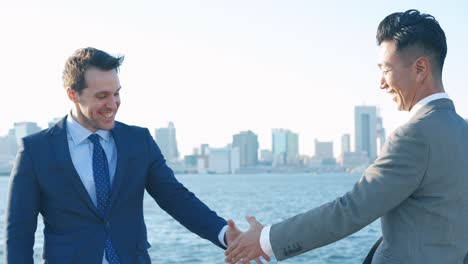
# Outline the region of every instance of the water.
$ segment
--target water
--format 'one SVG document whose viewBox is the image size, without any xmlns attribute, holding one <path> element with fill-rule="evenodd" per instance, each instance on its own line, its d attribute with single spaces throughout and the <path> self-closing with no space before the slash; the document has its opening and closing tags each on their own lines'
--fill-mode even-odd
<svg viewBox="0 0 468 264">
<path fill-rule="evenodd" d="M 253 175 L 177 175 L 178 179 L 193 192 L 213 210 L 223 217 L 232 218 L 242 230 L 246 230 L 248 225 L 244 218 L 245 215 L 253 215 L 263 224 L 272 224 L 332 200 L 350 190 L 360 176 L 356 174 L 322 174 L 318 175 L 306 174 L 257 174 Z M 159 208 L 149 195 L 145 196 L 145 218 L 148 230 L 148 239 L 152 246 L 149 251 L 153 263 L 187 263 L 197 263 L 220 264 L 224 263 L 224 251 L 188 231 Z M 379 220 L 354 234 L 335 243 L 292 258 L 280 263 L 335 264 L 348 264 L 361 263 L 368 251 L 381 234 Z M 3 253 L 4 209 L 8 177 L 0 177 L 0 264 L 3 260 Z M 41 263 L 43 237 L 42 232 L 42 220 L 39 220 L 38 229 L 36 233 L 35 256 L 36 263 Z M 270 263 L 278 263 L 274 258 Z"/>
</svg>

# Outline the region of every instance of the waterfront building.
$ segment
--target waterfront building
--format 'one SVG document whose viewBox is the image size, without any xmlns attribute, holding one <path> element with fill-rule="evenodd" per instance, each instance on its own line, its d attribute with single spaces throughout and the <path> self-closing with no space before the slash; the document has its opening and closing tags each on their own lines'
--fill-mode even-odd
<svg viewBox="0 0 468 264">
<path fill-rule="evenodd" d="M 260 160 L 262 164 L 267 165 L 271 165 L 273 161 L 273 154 L 271 150 L 267 149 L 264 149 L 260 150 Z"/>
<path fill-rule="evenodd" d="M 170 162 L 174 162 L 178 160 L 179 154 L 177 146 L 176 135 L 176 130 L 173 123 L 169 122 L 168 128 L 160 128 L 155 130 L 155 140 L 159 147 L 165 159 Z"/>
<path fill-rule="evenodd" d="M 227 147 L 223 148 L 209 148 L 209 161 L 208 172 L 211 173 L 221 174 L 226 173 L 230 173 L 234 174 L 239 170 L 240 166 L 240 153 L 238 147 Z"/>
<path fill-rule="evenodd" d="M 346 169 L 352 169 L 361 167 L 362 168 L 366 167 L 369 163 L 369 159 L 367 153 L 363 152 L 345 152 L 339 158 L 340 162 L 339 162 L 342 167 Z"/>
<path fill-rule="evenodd" d="M 286 129 L 272 129 L 272 141 L 273 163 L 274 166 L 281 165 L 297 165 L 299 162 L 299 141 L 298 134 Z"/>
<path fill-rule="evenodd" d="M 19 143 L 22 138 L 32 134 L 40 131 L 42 129 L 34 122 L 16 122 L 18 123 L 14 123 L 14 129 L 13 127 L 14 135 L 15 137 L 17 142 Z"/>
<path fill-rule="evenodd" d="M 325 159 L 333 158 L 334 157 L 333 152 L 333 142 L 331 141 L 326 141 L 322 142 L 315 139 L 315 154 L 314 158 L 322 160 Z"/>
<path fill-rule="evenodd" d="M 348 152 L 351 152 L 351 145 L 350 138 L 350 134 L 343 134 L 341 137 L 341 154 Z"/>
<path fill-rule="evenodd" d="M 249 130 L 250 131 L 241 132 L 237 134 L 233 135 L 233 139 L 232 146 L 234 147 L 238 147 L 240 152 L 240 166 L 243 167 L 253 166 L 257 165 L 258 161 L 258 149 L 259 145 L 258 142 L 258 138 L 256 134 Z"/>
<path fill-rule="evenodd" d="M 355 106 L 355 152 L 365 152 L 370 161 L 374 161 L 377 156 L 377 110 L 375 106 Z"/>
</svg>

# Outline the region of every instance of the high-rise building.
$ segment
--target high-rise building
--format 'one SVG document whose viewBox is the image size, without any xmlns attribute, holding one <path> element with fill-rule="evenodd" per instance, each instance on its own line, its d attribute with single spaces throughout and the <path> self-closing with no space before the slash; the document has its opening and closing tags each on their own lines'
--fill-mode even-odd
<svg viewBox="0 0 468 264">
<path fill-rule="evenodd" d="M 255 166 L 258 162 L 258 138 L 256 134 L 249 130 L 250 131 L 241 132 L 238 134 L 233 135 L 233 140 L 232 147 L 238 147 L 240 152 L 240 167 Z"/>
<path fill-rule="evenodd" d="M 260 158 L 261 162 L 265 164 L 269 164 L 271 165 L 273 161 L 273 155 L 271 150 L 267 149 L 263 149 L 261 150 L 260 151 Z"/>
<path fill-rule="evenodd" d="M 169 121 L 169 124 L 167 128 L 160 128 L 155 130 L 155 139 L 165 159 L 170 162 L 173 162 L 178 160 L 179 154 L 177 146 L 176 135 L 176 130 L 173 123 Z"/>
<path fill-rule="evenodd" d="M 282 165 L 286 164 L 287 139 L 286 131 L 282 129 L 273 129 L 272 134 L 272 146 L 273 162 L 272 160 L 273 165 Z"/>
<path fill-rule="evenodd" d="M 19 123 L 14 123 L 14 135 L 16 138 L 17 142 L 21 142 L 20 141 L 22 138 L 32 134 L 40 131 L 42 129 L 34 122 L 17 122 Z"/>
<path fill-rule="evenodd" d="M 350 169 L 360 167 L 365 167 L 369 164 L 369 159 L 366 153 L 364 152 L 358 152 L 360 153 L 352 152 L 344 152 L 340 157 L 340 162 L 341 166 L 346 169 Z"/>
<path fill-rule="evenodd" d="M 201 144 L 200 147 L 200 155 L 205 156 L 209 154 L 208 151 L 209 153 L 209 144 Z"/>
<path fill-rule="evenodd" d="M 236 173 L 240 166 L 239 151 L 239 147 L 228 147 L 224 148 L 209 148 L 209 166 L 208 171 L 212 173 L 232 173 L 232 174 Z"/>
<path fill-rule="evenodd" d="M 349 152 L 351 152 L 351 149 L 350 134 L 343 134 L 341 138 L 341 154 Z"/>
<path fill-rule="evenodd" d="M 286 160 L 287 164 L 294 165 L 299 163 L 299 157 L 300 159 L 299 152 L 299 141 L 298 134 L 296 133 L 291 132 L 287 134 L 287 149 Z"/>
<path fill-rule="evenodd" d="M 285 129 L 272 129 L 272 143 L 273 161 L 273 165 L 286 165 L 284 164 L 293 165 L 298 164 L 299 160 L 299 149 L 298 134 Z"/>
<path fill-rule="evenodd" d="M 5 135 L 7 136 L 0 137 L 0 163 L 3 161 L 9 160 L 13 160 L 15 157 L 18 147 L 17 141 L 15 137 L 11 135 Z"/>
<path fill-rule="evenodd" d="M 186 167 L 187 168 L 196 168 L 198 166 L 198 162 L 199 156 L 194 154 L 190 155 L 188 155 L 184 156 L 184 164 Z"/>
<path fill-rule="evenodd" d="M 330 159 L 334 157 L 333 152 L 333 143 L 332 141 L 326 142 L 322 142 L 315 139 L 315 154 L 314 158 L 317 159 L 323 160 L 326 159 Z"/>
<path fill-rule="evenodd" d="M 355 106 L 355 152 L 365 152 L 370 161 L 374 161 L 377 155 L 377 110 L 375 106 Z"/>
</svg>

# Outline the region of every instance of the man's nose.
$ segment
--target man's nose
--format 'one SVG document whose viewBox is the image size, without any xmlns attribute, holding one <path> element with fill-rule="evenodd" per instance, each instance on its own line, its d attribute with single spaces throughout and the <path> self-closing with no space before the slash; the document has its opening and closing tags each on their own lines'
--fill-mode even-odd
<svg viewBox="0 0 468 264">
<path fill-rule="evenodd" d="M 388 88 L 388 85 L 383 75 L 382 75 L 380 79 L 380 87 L 381 89 L 385 89 Z"/>
<path fill-rule="evenodd" d="M 108 99 L 106 105 L 108 108 L 115 109 L 117 108 L 120 102 L 119 98 L 114 97 L 110 97 L 109 101 Z"/>
</svg>

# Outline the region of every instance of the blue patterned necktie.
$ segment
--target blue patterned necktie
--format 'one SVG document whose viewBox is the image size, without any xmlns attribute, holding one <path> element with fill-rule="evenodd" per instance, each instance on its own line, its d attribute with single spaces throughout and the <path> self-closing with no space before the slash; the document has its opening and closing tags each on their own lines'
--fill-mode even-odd
<svg viewBox="0 0 468 264">
<path fill-rule="evenodd" d="M 109 204 L 110 194 L 110 178 L 107 158 L 105 153 L 99 141 L 100 136 L 96 134 L 92 134 L 87 138 L 94 144 L 93 151 L 93 173 L 96 191 L 97 204 L 97 208 L 99 213 L 104 218 Z M 119 264 L 118 257 L 116 251 L 108 237 L 105 242 L 105 252 L 107 261 L 111 264 Z"/>
</svg>

